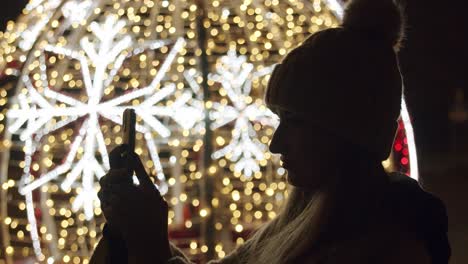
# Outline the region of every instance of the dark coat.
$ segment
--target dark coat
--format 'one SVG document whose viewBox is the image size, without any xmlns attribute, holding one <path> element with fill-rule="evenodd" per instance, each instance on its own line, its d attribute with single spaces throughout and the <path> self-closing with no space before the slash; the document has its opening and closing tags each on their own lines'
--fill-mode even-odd
<svg viewBox="0 0 468 264">
<path fill-rule="evenodd" d="M 448 228 L 448 219 L 446 209 L 442 201 L 433 195 L 425 191 L 419 186 L 418 182 L 404 175 L 397 173 L 392 173 L 390 179 L 390 186 L 387 197 L 385 201 L 390 213 L 401 223 L 407 223 L 402 225 L 405 231 L 414 235 L 416 239 L 423 241 L 425 248 L 429 254 L 431 259 L 431 264 L 447 264 L 451 254 L 451 250 L 447 236 Z"/>
<path fill-rule="evenodd" d="M 448 224 L 446 210 L 442 201 L 433 195 L 423 190 L 416 181 L 404 175 L 397 173 L 390 174 L 388 183 L 382 192 L 382 199 L 379 203 L 379 210 L 370 214 L 378 214 L 377 221 L 370 221 L 353 230 L 352 235 L 338 241 L 333 241 L 329 244 L 324 243 L 315 247 L 298 258 L 294 263 L 317 264 L 422 264 L 448 264 L 451 252 L 447 236 Z M 125 258 L 121 242 L 117 241 L 108 234 L 104 233 L 104 237 L 99 244 L 93 256 L 91 263 L 100 263 L 105 264 L 105 256 L 113 255 L 118 259 Z M 233 252 L 223 259 L 210 262 L 212 264 L 240 264 L 239 254 L 247 254 L 241 245 Z M 175 246 L 171 245 L 174 257 L 168 262 L 175 264 L 187 264 L 192 262 Z"/>
</svg>

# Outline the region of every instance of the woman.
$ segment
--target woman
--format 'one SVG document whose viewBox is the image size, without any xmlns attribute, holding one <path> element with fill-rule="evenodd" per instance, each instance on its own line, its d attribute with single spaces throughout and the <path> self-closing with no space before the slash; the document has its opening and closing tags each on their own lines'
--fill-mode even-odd
<svg viewBox="0 0 468 264">
<path fill-rule="evenodd" d="M 447 264 L 450 253 L 446 235 L 447 221 L 444 207 L 440 200 L 425 192 L 413 180 L 395 173 L 387 176 L 381 165 L 390 152 L 400 108 L 402 82 L 396 56 L 402 35 L 403 24 L 399 8 L 390 0 L 354 0 L 347 8 L 342 27 L 320 31 L 312 35 L 300 46 L 288 54 L 272 75 L 266 95 L 267 105 L 280 116 L 280 124 L 271 142 L 270 151 L 281 155 L 291 189 L 287 204 L 278 216 L 255 232 L 251 238 L 224 259 L 211 263 L 350 263 Z M 177 248 L 171 245 L 167 238 L 167 205 L 151 183 L 138 157 L 131 153 L 132 164 L 142 184 L 138 187 L 120 183 L 120 179 L 128 178 L 127 169 L 110 171 L 101 181 L 102 189 L 99 194 L 108 224 L 97 252 L 104 249 L 105 243 L 111 243 L 109 255 L 115 259 L 109 263 L 116 263 L 120 260 L 136 263 L 191 263 Z M 111 159 L 117 160 L 123 147 L 113 150 Z M 96 252 L 93 262 L 100 263 Z"/>
</svg>

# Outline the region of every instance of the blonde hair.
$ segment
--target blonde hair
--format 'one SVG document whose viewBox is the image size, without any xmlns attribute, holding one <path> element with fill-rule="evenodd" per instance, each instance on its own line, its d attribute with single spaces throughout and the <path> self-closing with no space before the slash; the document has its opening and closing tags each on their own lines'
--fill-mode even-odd
<svg viewBox="0 0 468 264">
<path fill-rule="evenodd" d="M 325 191 L 319 191 L 312 193 L 306 190 L 297 188 L 291 186 L 289 197 L 281 213 L 274 219 L 257 230 L 251 238 L 242 246 L 245 253 L 241 256 L 241 263 L 269 264 L 282 263 L 290 263 L 308 249 L 312 245 L 316 242 L 320 234 L 321 227 L 327 214 L 326 209 L 329 205 L 328 203 L 329 197 Z"/>
<path fill-rule="evenodd" d="M 356 148 L 352 150 L 360 155 L 350 155 L 347 159 L 341 159 L 340 163 L 344 169 L 349 168 L 350 164 L 355 165 L 353 174 L 343 177 L 344 172 L 338 167 L 335 175 L 330 175 L 332 181 L 327 185 L 315 191 L 289 186 L 289 196 L 283 208 L 276 218 L 261 227 L 237 250 L 239 263 L 248 264 L 275 264 L 294 263 L 307 252 L 318 248 L 323 240 L 327 240 L 335 236 L 337 232 L 347 232 L 347 224 L 343 224 L 343 221 L 350 223 L 357 220 L 361 223 L 361 219 L 350 218 L 356 211 L 367 212 L 374 209 L 382 188 L 388 183 L 388 176 L 378 162 L 372 162 L 372 156 Z"/>
</svg>

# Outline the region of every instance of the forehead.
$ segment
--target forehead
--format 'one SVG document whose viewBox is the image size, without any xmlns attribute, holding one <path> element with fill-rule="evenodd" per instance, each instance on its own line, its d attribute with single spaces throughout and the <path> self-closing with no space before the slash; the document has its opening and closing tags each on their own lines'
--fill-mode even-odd
<svg viewBox="0 0 468 264">
<path fill-rule="evenodd" d="M 298 90 L 294 88 L 294 80 L 291 79 L 291 69 L 287 69 L 287 67 L 284 63 L 282 64 L 277 64 L 274 69 L 269 81 L 265 96 L 265 101 L 268 108 L 275 113 L 279 115 L 286 112 L 289 113 L 299 113 L 297 108 L 298 104 L 298 95 L 296 90 Z"/>
<path fill-rule="evenodd" d="M 285 78 L 285 66 L 281 64 L 277 64 L 274 69 L 269 80 L 265 96 L 265 100 L 266 104 L 273 112 L 278 113 L 281 108 L 287 108 L 285 104 L 281 102 L 285 99 L 286 92 L 285 94 L 284 90 L 288 90 L 287 85 Z"/>
</svg>

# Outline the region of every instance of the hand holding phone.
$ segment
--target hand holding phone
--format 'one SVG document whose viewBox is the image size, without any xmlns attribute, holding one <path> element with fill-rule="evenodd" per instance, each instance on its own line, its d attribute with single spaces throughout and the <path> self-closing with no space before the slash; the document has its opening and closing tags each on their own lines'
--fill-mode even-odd
<svg viewBox="0 0 468 264">
<path fill-rule="evenodd" d="M 124 163 L 129 170 L 129 173 L 133 175 L 133 170 L 130 165 L 130 161 L 128 156 L 127 153 L 130 152 L 134 152 L 135 148 L 135 135 L 136 115 L 134 109 L 132 109 L 128 108 L 124 110 L 123 117 L 123 128 L 122 130 L 123 144 L 126 145 L 126 149 L 122 154 L 122 158 L 124 159 Z"/>
<path fill-rule="evenodd" d="M 111 169 L 121 169 L 126 167 L 130 168 L 129 159 L 127 152 L 133 152 L 135 147 L 135 129 L 136 117 L 135 113 L 133 109 L 126 109 L 123 114 L 122 134 L 121 135 L 123 139 L 123 145 L 117 147 L 111 152 L 109 157 L 110 165 Z"/>
<path fill-rule="evenodd" d="M 127 145 L 127 147 L 128 151 L 132 151 L 133 152 L 135 148 L 135 135 L 136 115 L 134 109 L 129 108 L 124 110 L 123 117 L 123 144 Z"/>
</svg>

